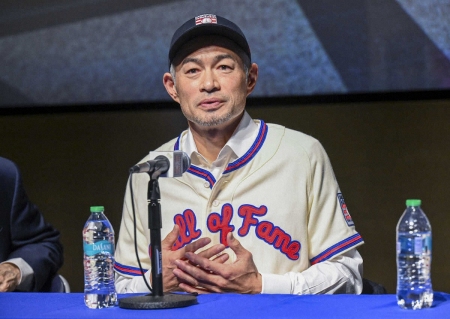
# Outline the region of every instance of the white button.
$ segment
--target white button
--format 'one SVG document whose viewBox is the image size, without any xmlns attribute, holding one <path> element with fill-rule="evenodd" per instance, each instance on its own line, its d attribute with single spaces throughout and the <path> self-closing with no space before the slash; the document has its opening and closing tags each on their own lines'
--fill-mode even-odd
<svg viewBox="0 0 450 319">
<path fill-rule="evenodd" d="M 213 202 L 213 206 L 217 207 L 219 205 L 219 201 L 218 200 L 214 200 Z"/>
<path fill-rule="evenodd" d="M 210 186 L 209 182 L 205 181 L 204 183 L 204 187 L 207 188 L 211 187 Z"/>
</svg>

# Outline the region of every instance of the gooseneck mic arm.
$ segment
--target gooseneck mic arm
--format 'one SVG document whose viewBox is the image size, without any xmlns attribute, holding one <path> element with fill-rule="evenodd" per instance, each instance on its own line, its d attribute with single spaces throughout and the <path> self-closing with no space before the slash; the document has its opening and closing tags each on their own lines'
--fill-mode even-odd
<svg viewBox="0 0 450 319">
<path fill-rule="evenodd" d="M 163 296 L 162 266 L 161 236 L 162 221 L 161 218 L 160 193 L 158 179 L 153 178 L 154 173 L 152 174 L 148 173 L 151 177 L 148 189 L 148 220 L 150 232 L 150 243 L 152 275 L 152 296 Z"/>
<path fill-rule="evenodd" d="M 137 164 L 130 169 L 136 172 L 147 172 L 150 177 L 147 194 L 148 208 L 148 227 L 150 231 L 150 252 L 152 272 L 152 296 L 163 296 L 162 265 L 161 236 L 162 220 L 161 215 L 160 196 L 160 192 L 158 179 L 160 175 L 166 173 L 170 167 L 170 163 L 167 157 L 159 155 L 153 160 L 148 161 L 142 164 Z"/>
</svg>

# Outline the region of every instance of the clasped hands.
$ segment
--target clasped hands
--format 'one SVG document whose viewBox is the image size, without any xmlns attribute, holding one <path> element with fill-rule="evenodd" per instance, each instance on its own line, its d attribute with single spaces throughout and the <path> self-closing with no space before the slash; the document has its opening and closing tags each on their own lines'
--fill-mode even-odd
<svg viewBox="0 0 450 319">
<path fill-rule="evenodd" d="M 254 294 L 262 292 L 262 279 L 253 260 L 252 253 L 244 248 L 231 232 L 227 234 L 227 240 L 229 247 L 236 255 L 236 260 L 232 263 L 225 263 L 229 258 L 228 254 L 224 252 L 226 247 L 222 244 L 214 245 L 198 253 L 195 252 L 206 246 L 211 242 L 210 238 L 201 238 L 175 251 L 171 249 L 179 235 L 179 228 L 176 224 L 172 230 L 161 243 L 162 254 L 163 274 L 163 286 L 165 292 L 176 291 L 182 291 L 201 294 L 214 292 L 218 293 L 229 292 Z"/>
<path fill-rule="evenodd" d="M 14 264 L 5 262 L 7 263 L 4 263 L 0 264 L 0 292 L 9 292 L 14 291 L 19 284 L 20 278 L 20 271 L 18 267 Z"/>
</svg>

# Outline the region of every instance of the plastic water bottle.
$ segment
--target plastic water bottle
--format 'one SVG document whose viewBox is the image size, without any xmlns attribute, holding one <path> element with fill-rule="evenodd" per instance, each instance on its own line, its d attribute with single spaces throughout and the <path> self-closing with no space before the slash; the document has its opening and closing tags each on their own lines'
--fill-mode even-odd
<svg viewBox="0 0 450 319">
<path fill-rule="evenodd" d="M 405 202 L 407 207 L 400 219 L 397 225 L 397 302 L 400 307 L 406 309 L 419 309 L 431 307 L 433 300 L 433 293 L 430 273 L 431 261 L 432 236 L 430 223 L 420 206 L 422 201 L 418 199 L 409 199 Z"/>
<path fill-rule="evenodd" d="M 85 277 L 84 297 L 86 306 L 93 309 L 115 306 L 117 302 L 117 296 L 114 283 L 114 231 L 112 226 L 107 218 L 104 214 L 104 206 L 93 206 L 90 208 L 91 214 L 85 224 L 83 231 L 84 265 L 84 279 Z"/>
</svg>

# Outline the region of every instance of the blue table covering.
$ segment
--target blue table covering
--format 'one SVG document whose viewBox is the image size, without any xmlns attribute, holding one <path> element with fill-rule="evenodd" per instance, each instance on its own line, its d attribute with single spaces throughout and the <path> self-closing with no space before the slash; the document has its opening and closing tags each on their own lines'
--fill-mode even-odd
<svg viewBox="0 0 450 319">
<path fill-rule="evenodd" d="M 318 295 L 314 296 L 276 295 L 254 295 L 218 294 L 202 295 L 198 296 L 198 304 L 183 308 L 148 310 L 133 310 L 117 307 L 101 309 L 88 309 L 84 304 L 83 293 L 0 293 L 0 318 L 127 318 L 234 318 L 343 318 L 380 318 L 384 319 L 393 318 L 450 318 L 450 294 L 444 293 L 435 293 L 435 300 L 432 308 L 420 310 L 402 310 L 397 305 L 395 295 Z M 119 295 L 120 299 L 130 295 Z"/>
</svg>

